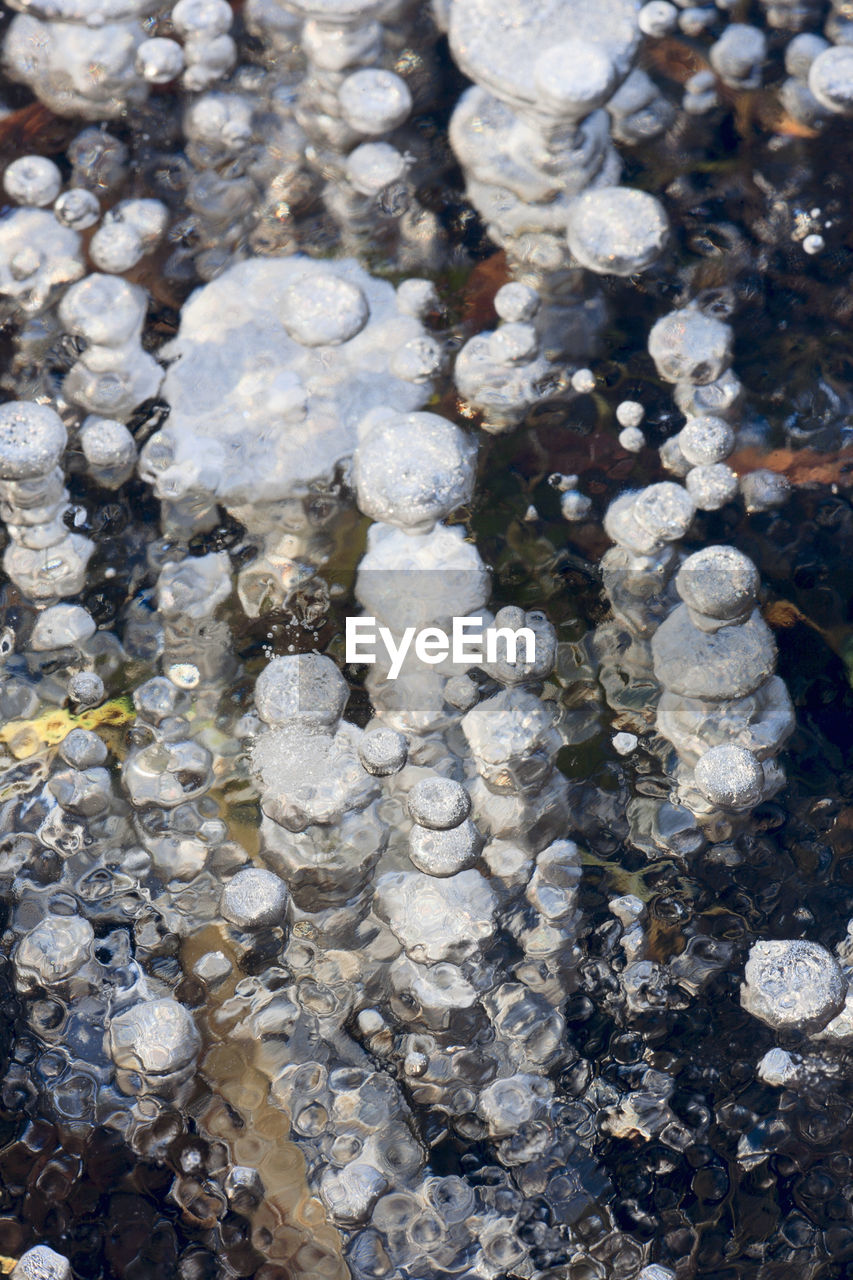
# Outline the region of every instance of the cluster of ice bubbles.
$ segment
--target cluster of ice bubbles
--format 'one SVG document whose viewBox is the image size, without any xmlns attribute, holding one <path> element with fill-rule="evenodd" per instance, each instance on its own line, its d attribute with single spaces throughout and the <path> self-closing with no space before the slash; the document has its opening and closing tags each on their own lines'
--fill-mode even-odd
<svg viewBox="0 0 853 1280">
<path fill-rule="evenodd" d="M 262 1084 L 263 1103 L 228 1103 L 249 1128 L 259 1104 L 279 1112 L 304 1163 L 301 1205 L 317 1197 L 330 1230 L 306 1227 L 261 1170 L 234 1159 L 207 1188 L 222 1208 L 239 1203 L 300 1275 L 550 1277 L 567 1265 L 644 1280 L 674 1276 L 597 1201 L 603 1177 L 583 1147 L 600 1111 L 611 1136 L 684 1136 L 669 1103 L 674 1079 L 658 1069 L 619 1101 L 599 1091 L 568 1104 L 557 1082 L 574 1057 L 564 1014 L 584 952 L 576 815 L 557 757 L 573 736 L 560 696 L 558 634 L 541 610 L 489 609 L 490 573 L 460 516 L 476 497 L 477 435 L 438 411 L 450 392 L 487 433 L 511 431 L 546 397 L 590 395 L 607 308 L 597 279 L 665 272 L 670 224 L 658 197 L 620 184 L 619 148 L 666 134 L 676 110 L 635 61 L 643 36 L 712 33 L 711 67 L 686 84 L 686 114 L 712 112 L 720 87 L 755 89 L 770 47 L 761 28 L 727 21 L 728 7 L 449 0 L 428 21 L 418 5 L 249 0 L 243 21 L 264 55 L 248 59 L 224 1 L 54 0 L 20 4 L 3 43 L 6 69 L 60 115 L 106 122 L 129 110 L 169 126 L 138 143 L 145 166 L 180 170 L 170 196 L 117 198 L 133 155 L 105 130 L 83 130 L 62 165 L 28 154 L 6 166 L 3 189 L 17 207 L 0 219 L 0 291 L 16 345 L 0 416 L 0 512 L 9 537 L 2 564 L 20 603 L 18 633 L 3 634 L 0 685 L 10 788 L 0 878 L 10 893 L 14 980 L 57 1118 L 72 1132 L 105 1125 L 142 1151 L 152 1127 L 215 1086 L 217 1052 L 233 1052 Z M 750 813 L 785 785 L 779 755 L 795 726 L 751 560 L 730 545 L 684 550 L 698 511 L 768 512 L 786 503 L 788 484 L 771 470 L 735 471 L 744 392 L 732 366 L 733 330 L 700 295 L 655 322 L 647 350 L 686 422 L 659 450 L 668 479 L 623 492 L 604 515 L 603 585 L 613 610 L 593 643 L 621 754 L 656 750 L 671 790 L 635 846 L 687 856 L 749 828 Z M 354 505 L 370 525 L 355 577 L 355 604 L 401 648 L 407 630 L 478 618 L 499 633 L 527 629 L 536 653 L 512 652 L 506 635 L 492 659 L 377 659 L 364 681 L 372 712 L 364 728 L 345 716 L 350 689 L 337 663 L 320 652 L 273 657 L 256 676 L 251 705 L 224 615 L 287 611 L 332 558 L 336 528 Z M 803 1052 L 774 1049 L 761 1062 L 762 1079 L 796 1090 L 837 1067 L 853 1038 L 848 1007 L 850 938 L 832 955 L 814 942 L 756 942 L 746 967 L 743 1006 L 775 1030 L 805 1033 Z M 441 223 L 416 194 L 444 163 L 413 123 L 439 93 L 438 35 L 469 80 L 448 128 L 469 196 L 512 276 L 495 293 L 496 328 L 454 343 L 431 275 L 448 262 Z M 149 537 L 124 623 L 100 626 L 81 602 L 100 548 L 67 517 L 70 462 L 108 498 L 140 476 L 161 503 L 162 538 Z M 848 21 L 840 5 L 817 36 L 809 7 L 767 5 L 769 26 L 790 32 L 781 100 L 809 128 L 852 110 Z M 631 893 L 611 901 L 627 962 L 618 981 L 629 1015 L 664 1005 L 675 982 L 695 996 L 732 953 L 654 961 L 644 903 Z M 136 684 L 127 742 L 76 726 L 49 752 L 31 737 L 40 710 L 102 711 L 130 673 Z M 173 285 L 206 282 L 183 303 L 173 336 L 157 347 L 142 281 L 153 263 Z M 348 255 L 377 247 L 404 278 L 394 286 L 352 258 L 295 253 L 321 224 Z M 20 1257 L 14 1278 L 67 1280 L 69 1262 L 42 1243 Z M 480 1151 L 478 1178 L 435 1174 L 429 1151 L 444 1142 Z M 224 820 L 230 787 L 260 807 L 259 832 L 242 843 Z M 644 404 L 625 398 L 615 409 L 623 451 L 644 450 Z M 566 519 L 588 522 L 593 506 L 574 477 L 558 477 Z M 211 541 L 225 513 L 242 527 L 242 561 Z M 574 1230 L 595 1209 L 604 1244 Z M 60 383 L 47 374 L 58 347 L 66 353 Z"/>
</svg>

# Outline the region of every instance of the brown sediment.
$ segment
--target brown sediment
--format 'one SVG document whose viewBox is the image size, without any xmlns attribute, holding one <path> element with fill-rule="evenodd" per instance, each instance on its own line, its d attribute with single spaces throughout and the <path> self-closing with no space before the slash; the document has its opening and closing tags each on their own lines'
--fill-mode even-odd
<svg viewBox="0 0 853 1280">
<path fill-rule="evenodd" d="M 816 484 L 853 486 L 853 445 L 835 451 L 822 452 L 805 448 L 801 449 L 778 448 L 765 453 L 754 447 L 741 448 L 727 460 L 729 466 L 740 476 L 759 469 L 768 469 L 786 476 L 794 486 Z"/>
<path fill-rule="evenodd" d="M 200 957 L 211 950 L 222 950 L 233 964 L 232 975 L 217 989 L 209 992 L 201 1019 L 207 1049 L 200 1063 L 200 1072 L 211 1092 L 206 1107 L 197 1120 L 207 1136 L 227 1144 L 233 1163 L 257 1169 L 264 1186 L 264 1198 L 251 1216 L 253 1245 L 268 1262 L 284 1267 L 293 1280 L 347 1280 L 350 1273 L 344 1260 L 341 1236 L 327 1220 L 323 1206 L 308 1186 L 304 1157 L 298 1145 L 290 1139 L 290 1117 L 269 1100 L 270 1075 L 260 1067 L 263 1045 L 228 1035 L 249 1007 L 240 1010 L 234 989 L 241 977 L 236 951 L 224 926 L 211 923 L 182 941 L 182 967 L 187 974 Z"/>
</svg>

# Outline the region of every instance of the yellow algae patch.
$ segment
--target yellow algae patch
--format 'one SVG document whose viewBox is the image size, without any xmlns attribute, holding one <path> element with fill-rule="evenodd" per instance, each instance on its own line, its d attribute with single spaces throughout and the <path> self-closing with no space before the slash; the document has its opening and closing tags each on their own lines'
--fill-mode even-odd
<svg viewBox="0 0 853 1280">
<path fill-rule="evenodd" d="M 127 697 L 120 697 L 111 700 L 98 707 L 76 714 L 62 708 L 53 708 L 30 720 L 12 720 L 5 723 L 0 730 L 0 741 L 8 748 L 15 759 L 22 760 L 60 743 L 72 729 L 77 728 L 98 731 L 121 729 L 135 718 L 135 713 L 131 699 Z"/>
</svg>

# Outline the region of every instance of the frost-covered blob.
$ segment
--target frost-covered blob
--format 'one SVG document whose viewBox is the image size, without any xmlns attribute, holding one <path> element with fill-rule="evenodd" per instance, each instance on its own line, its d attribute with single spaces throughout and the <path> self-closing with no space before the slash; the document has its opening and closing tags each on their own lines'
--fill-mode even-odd
<svg viewBox="0 0 853 1280">
<path fill-rule="evenodd" d="M 430 393 L 428 382 L 408 381 L 392 372 L 393 357 L 408 344 L 426 338 L 420 320 L 400 312 L 392 286 L 369 276 L 355 261 L 319 262 L 297 255 L 284 259 L 257 259 L 237 264 L 193 296 L 182 310 L 179 334 L 161 353 L 171 362 L 162 391 L 172 410 L 167 426 L 152 437 L 141 455 L 141 471 L 162 499 L 176 500 L 202 490 L 227 506 L 279 500 L 329 476 L 356 446 L 356 424 L 371 410 L 383 404 L 407 414 L 423 405 Z"/>
<path fill-rule="evenodd" d="M 15 210 L 0 221 L 0 298 L 7 299 L 26 313 L 38 313 L 48 304 L 55 289 L 80 278 L 85 273 L 79 234 L 67 225 L 61 225 L 50 211 L 27 207 Z"/>
<path fill-rule="evenodd" d="M 839 1012 L 844 1002 L 847 986 L 841 967 L 835 957 L 821 945 L 805 940 L 777 941 L 758 941 L 752 948 L 746 965 L 741 993 L 741 1003 L 747 1011 L 776 1030 L 794 1030 L 809 1032 L 820 1030 Z"/>
</svg>

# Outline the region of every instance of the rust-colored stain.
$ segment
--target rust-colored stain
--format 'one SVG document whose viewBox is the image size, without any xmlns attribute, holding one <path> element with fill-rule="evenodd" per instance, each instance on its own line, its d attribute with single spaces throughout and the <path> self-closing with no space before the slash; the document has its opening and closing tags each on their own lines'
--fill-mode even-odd
<svg viewBox="0 0 853 1280">
<path fill-rule="evenodd" d="M 839 812 L 827 835 L 828 841 L 836 856 L 843 857 L 853 852 L 853 807 L 846 807 Z"/>
<path fill-rule="evenodd" d="M 493 304 L 494 294 L 511 278 L 504 251 L 499 251 L 488 258 L 476 264 L 470 273 L 462 291 L 462 311 L 465 322 L 477 331 L 492 328 L 497 324 L 497 317 Z"/>
<path fill-rule="evenodd" d="M 664 77 L 683 85 L 694 75 L 709 68 L 709 63 L 699 52 L 677 38 L 665 37 L 648 44 L 643 53 L 643 63 Z"/>
<path fill-rule="evenodd" d="M 827 452 L 805 449 L 796 450 L 781 448 L 765 453 L 756 448 L 746 448 L 739 450 L 728 459 L 728 464 L 740 476 L 759 469 L 768 469 L 786 476 L 793 485 L 821 484 L 851 487 L 853 483 L 853 445 L 839 450 Z"/>
<path fill-rule="evenodd" d="M 50 155 L 63 150 L 75 129 L 74 124 L 57 116 L 40 103 L 36 102 L 19 109 L 0 119 L 0 162 L 7 163 L 23 153 Z"/>
</svg>

